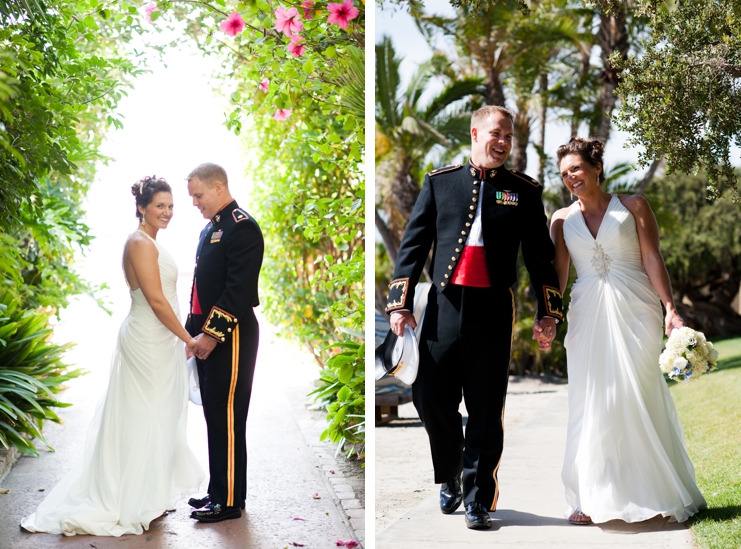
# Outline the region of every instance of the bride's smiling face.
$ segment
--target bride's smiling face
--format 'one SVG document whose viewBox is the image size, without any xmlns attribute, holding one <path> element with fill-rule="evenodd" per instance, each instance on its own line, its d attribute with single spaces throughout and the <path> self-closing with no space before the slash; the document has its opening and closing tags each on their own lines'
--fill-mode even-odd
<svg viewBox="0 0 741 549">
<path fill-rule="evenodd" d="M 172 194 L 168 192 L 158 192 L 152 196 L 151 202 L 144 208 L 140 206 L 138 209 L 145 219 L 147 224 L 150 224 L 159 229 L 163 229 L 167 227 L 173 215 L 174 206 L 173 201 Z"/>
<path fill-rule="evenodd" d="M 563 182 L 569 192 L 577 196 L 583 195 L 598 186 L 599 175 L 602 170 L 601 165 L 593 166 L 577 154 L 570 154 L 562 158 L 559 168 Z"/>
</svg>

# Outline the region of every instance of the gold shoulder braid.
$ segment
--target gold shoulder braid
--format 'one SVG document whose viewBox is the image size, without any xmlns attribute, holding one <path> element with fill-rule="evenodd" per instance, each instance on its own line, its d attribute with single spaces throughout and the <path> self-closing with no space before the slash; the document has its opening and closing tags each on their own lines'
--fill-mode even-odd
<svg viewBox="0 0 741 549">
<path fill-rule="evenodd" d="M 535 187 L 541 187 L 541 185 L 538 181 L 531 177 L 523 173 L 511 168 L 510 173 L 519 178 L 525 181 L 531 185 Z"/>
<path fill-rule="evenodd" d="M 438 168 L 438 169 L 428 172 L 427 176 L 433 176 L 452 171 L 459 169 L 462 165 L 458 164 L 457 165 Z"/>
</svg>

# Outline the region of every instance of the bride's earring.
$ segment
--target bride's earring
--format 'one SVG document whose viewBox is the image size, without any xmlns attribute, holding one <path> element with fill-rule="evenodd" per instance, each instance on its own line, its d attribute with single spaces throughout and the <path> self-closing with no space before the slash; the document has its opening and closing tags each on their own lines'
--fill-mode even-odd
<svg viewBox="0 0 741 549">
<path fill-rule="evenodd" d="M 142 216 L 141 221 L 141 225 L 144 226 L 146 225 L 146 221 L 144 216 Z"/>
</svg>

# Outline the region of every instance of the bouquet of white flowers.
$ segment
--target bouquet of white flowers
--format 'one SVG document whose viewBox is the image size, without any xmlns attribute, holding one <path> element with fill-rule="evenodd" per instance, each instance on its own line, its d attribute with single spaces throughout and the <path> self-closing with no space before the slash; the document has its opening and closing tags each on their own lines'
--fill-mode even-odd
<svg viewBox="0 0 741 549">
<path fill-rule="evenodd" d="M 660 356 L 659 363 L 661 370 L 672 379 L 686 383 L 698 378 L 701 374 L 706 373 L 716 368 L 718 353 L 711 342 L 707 341 L 703 333 L 687 327 L 683 327 L 679 329 L 673 329 L 664 350 Z"/>
</svg>

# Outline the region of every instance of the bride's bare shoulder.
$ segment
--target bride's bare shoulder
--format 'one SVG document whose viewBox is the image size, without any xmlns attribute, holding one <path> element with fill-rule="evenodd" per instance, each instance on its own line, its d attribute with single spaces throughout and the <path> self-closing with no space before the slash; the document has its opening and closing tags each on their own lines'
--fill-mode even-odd
<svg viewBox="0 0 741 549">
<path fill-rule="evenodd" d="M 558 210 L 554 212 L 551 218 L 552 223 L 554 221 L 563 220 L 567 217 L 570 207 L 566 207 Z"/>
<path fill-rule="evenodd" d="M 617 194 L 618 198 L 625 208 L 629 210 L 634 217 L 641 218 L 647 215 L 652 215 L 652 210 L 647 200 L 642 195 L 635 195 Z"/>
<path fill-rule="evenodd" d="M 137 230 L 128 237 L 124 246 L 124 255 L 133 258 L 137 258 L 141 256 L 157 255 L 157 250 L 155 244 L 145 235 L 140 231 Z"/>
</svg>

